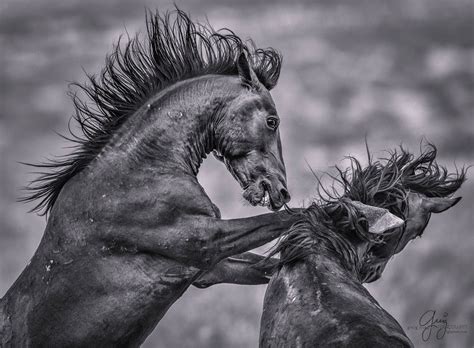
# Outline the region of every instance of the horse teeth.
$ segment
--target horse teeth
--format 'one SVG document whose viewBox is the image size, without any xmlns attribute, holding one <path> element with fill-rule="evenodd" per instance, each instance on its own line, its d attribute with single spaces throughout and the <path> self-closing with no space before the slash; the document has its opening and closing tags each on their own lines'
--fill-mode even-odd
<svg viewBox="0 0 474 348">
<path fill-rule="evenodd" d="M 260 198 L 262 199 L 258 202 L 258 205 L 263 206 L 264 206 L 264 207 L 269 205 L 270 203 L 270 199 L 269 194 L 266 190 L 264 197 Z"/>
<path fill-rule="evenodd" d="M 270 202 L 270 199 L 269 194 L 266 190 L 265 195 L 262 200 L 263 204 L 262 205 L 264 206 L 268 206 Z"/>
</svg>

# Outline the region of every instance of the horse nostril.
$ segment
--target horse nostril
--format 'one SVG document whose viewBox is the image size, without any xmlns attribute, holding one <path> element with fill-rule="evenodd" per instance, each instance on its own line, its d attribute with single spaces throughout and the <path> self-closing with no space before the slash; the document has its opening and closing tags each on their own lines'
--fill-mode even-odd
<svg viewBox="0 0 474 348">
<path fill-rule="evenodd" d="M 280 193 L 285 203 L 289 202 L 291 199 L 291 197 L 288 191 L 284 188 L 283 187 L 280 191 Z"/>
</svg>

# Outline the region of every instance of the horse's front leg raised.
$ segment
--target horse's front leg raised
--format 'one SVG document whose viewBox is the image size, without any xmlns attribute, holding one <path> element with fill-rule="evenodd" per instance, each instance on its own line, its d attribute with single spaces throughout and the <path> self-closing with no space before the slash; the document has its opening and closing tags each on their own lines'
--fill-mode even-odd
<svg viewBox="0 0 474 348">
<path fill-rule="evenodd" d="M 252 285 L 267 284 L 279 263 L 279 259 L 273 258 L 267 258 L 263 256 L 249 252 L 226 258 L 217 263 L 215 267 L 206 272 L 192 284 L 199 288 L 206 288 L 213 285 L 222 283 L 246 285 Z"/>
<path fill-rule="evenodd" d="M 293 224 L 301 218 L 298 213 L 290 213 L 286 211 L 280 211 L 275 213 L 270 213 L 252 217 L 228 220 L 224 220 L 202 216 L 193 218 L 186 218 L 186 223 L 181 226 L 184 228 L 188 228 L 187 233 L 190 237 L 187 244 L 180 243 L 175 238 L 175 233 L 170 237 L 177 247 L 175 257 L 181 258 L 183 262 L 194 264 L 203 269 L 210 269 L 223 259 L 256 248 L 273 240 L 289 229 Z"/>
<path fill-rule="evenodd" d="M 210 270 L 220 261 L 228 257 L 254 249 L 273 240 L 289 229 L 300 217 L 298 213 L 290 213 L 286 211 L 275 212 L 252 217 L 226 220 L 201 215 L 187 216 L 178 219 L 168 226 L 161 226 L 156 230 L 149 227 L 140 229 L 139 233 L 124 233 L 121 237 L 125 241 L 134 245 L 140 250 L 165 256 L 191 266 L 206 270 Z M 117 235 L 113 236 L 117 239 Z"/>
</svg>

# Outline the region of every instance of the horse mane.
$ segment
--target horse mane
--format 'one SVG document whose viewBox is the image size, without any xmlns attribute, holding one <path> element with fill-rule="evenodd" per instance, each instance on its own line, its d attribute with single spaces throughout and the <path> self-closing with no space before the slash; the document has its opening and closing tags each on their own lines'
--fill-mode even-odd
<svg viewBox="0 0 474 348">
<path fill-rule="evenodd" d="M 457 167 L 455 173 L 448 173 L 447 168 L 439 164 L 435 161 L 437 154 L 437 148 L 432 144 L 428 143 L 425 150 L 421 152 L 420 156 L 416 158 L 401 147 L 399 156 L 395 153 L 391 155 L 397 156 L 397 165 L 403 172 L 401 179 L 404 187 L 413 191 L 424 194 L 428 197 L 449 197 L 457 191 L 466 179 L 467 169 L 463 167 L 459 170 Z"/>
<path fill-rule="evenodd" d="M 296 223 L 287 231 L 271 254 L 281 253 L 280 263 L 285 264 L 299 260 L 317 251 L 316 246 L 336 251 L 343 258 L 342 263 L 351 270 L 358 266 L 359 260 L 351 242 L 354 237 L 374 243 L 383 243 L 383 236 L 371 236 L 368 232 L 368 227 L 364 217 L 349 201 L 359 201 L 364 204 L 384 208 L 401 218 L 405 219 L 407 212 L 406 199 L 409 189 L 430 197 L 444 197 L 452 195 L 461 185 L 465 181 L 466 171 L 463 167 L 454 173 L 448 173 L 446 168 L 436 163 L 437 148 L 431 144 L 427 144 L 426 149 L 417 157 L 400 147 L 400 151 L 396 150 L 389 152 L 389 157 L 374 161 L 367 147 L 368 165 L 364 168 L 355 157 L 348 157 L 351 166 L 344 170 L 336 166 L 337 175 L 329 175 L 334 180 L 330 187 L 324 187 L 318 176 L 318 197 L 301 215 L 301 220 Z"/>
<path fill-rule="evenodd" d="M 269 258 L 280 252 L 280 265 L 288 264 L 303 259 L 311 254 L 317 253 L 322 248 L 341 257 L 341 264 L 351 272 L 356 271 L 360 263 L 357 253 L 349 241 L 356 235 L 375 243 L 378 240 L 368 233 L 368 225 L 364 216 L 347 200 L 340 199 L 322 204 L 314 202 L 301 214 L 301 219 L 292 226 L 282 237 L 281 242 L 270 252 Z"/>
<path fill-rule="evenodd" d="M 208 74 L 238 75 L 237 58 L 242 51 L 246 52 L 250 63 L 261 83 L 270 91 L 277 83 L 280 73 L 282 56 L 272 48 L 263 49 L 257 48 L 251 40 L 243 41 L 229 29 L 214 30 L 209 24 L 194 23 L 186 13 L 177 8 L 162 15 L 147 10 L 146 19 L 147 36 L 143 41 L 138 35 L 122 43 L 120 38 L 111 53 L 106 56 L 105 66 L 99 75 L 88 75 L 88 84 L 72 83 L 86 96 L 86 100 L 80 99 L 77 92 L 70 92 L 75 108 L 75 113 L 72 118 L 78 123 L 82 134 L 76 135 L 69 126 L 70 136 L 62 136 L 75 144 L 73 153 L 38 164 L 26 164 L 42 170 L 26 189 L 27 193 L 20 201 L 27 202 L 40 200 L 32 210 L 44 215 L 51 210 L 61 190 L 68 180 L 86 167 L 101 151 L 127 119 L 154 94 L 178 81 Z"/>
</svg>

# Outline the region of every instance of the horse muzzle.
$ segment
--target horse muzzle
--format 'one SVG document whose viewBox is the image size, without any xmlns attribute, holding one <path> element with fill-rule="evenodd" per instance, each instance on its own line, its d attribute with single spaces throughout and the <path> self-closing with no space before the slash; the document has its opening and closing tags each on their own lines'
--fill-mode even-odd
<svg viewBox="0 0 474 348">
<path fill-rule="evenodd" d="M 268 178 L 264 178 L 248 186 L 246 190 L 244 191 L 243 196 L 249 203 L 255 206 L 263 206 L 273 211 L 278 211 L 285 204 L 289 202 L 291 198 L 285 183 L 280 180 L 269 180 Z"/>
</svg>

